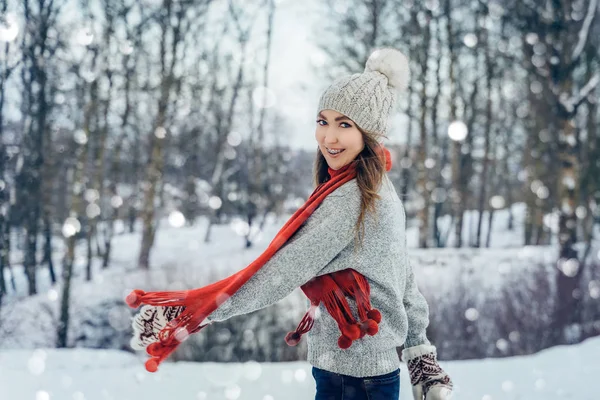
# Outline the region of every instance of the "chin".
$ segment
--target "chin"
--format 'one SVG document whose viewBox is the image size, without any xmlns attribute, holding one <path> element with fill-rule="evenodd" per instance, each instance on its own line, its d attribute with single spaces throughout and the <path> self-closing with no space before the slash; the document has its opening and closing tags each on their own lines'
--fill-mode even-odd
<svg viewBox="0 0 600 400">
<path fill-rule="evenodd" d="M 339 162 L 332 163 L 334 164 L 328 163 L 329 167 L 335 170 L 341 169 L 343 167 L 348 163 L 344 162 L 341 162 L 337 161 Z"/>
</svg>

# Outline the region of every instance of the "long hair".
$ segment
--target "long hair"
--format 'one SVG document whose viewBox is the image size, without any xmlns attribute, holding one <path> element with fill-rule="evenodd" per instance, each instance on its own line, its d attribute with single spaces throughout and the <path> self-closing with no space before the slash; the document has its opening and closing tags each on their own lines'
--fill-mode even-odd
<svg viewBox="0 0 600 400">
<path fill-rule="evenodd" d="M 356 180 L 361 193 L 361 208 L 359 216 L 355 226 L 355 240 L 358 239 L 362 245 L 364 235 L 364 220 L 367 212 L 376 212 L 375 201 L 380 198 L 378 191 L 384 176 L 385 170 L 385 159 L 382 154 L 378 154 L 377 150 L 380 146 L 375 136 L 357 127 L 362 134 L 365 146 L 352 162 L 356 165 Z M 318 147 L 316 155 L 314 166 L 315 175 L 314 180 L 315 187 L 329 180 L 328 165 L 324 156 Z"/>
</svg>

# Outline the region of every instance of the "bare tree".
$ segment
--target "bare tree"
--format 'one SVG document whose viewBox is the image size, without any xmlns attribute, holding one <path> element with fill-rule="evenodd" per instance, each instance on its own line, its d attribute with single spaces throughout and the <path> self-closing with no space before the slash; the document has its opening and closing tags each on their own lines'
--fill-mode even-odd
<svg viewBox="0 0 600 400">
<path fill-rule="evenodd" d="M 462 247 L 462 230 L 463 226 L 464 202 L 461 180 L 461 142 L 455 140 L 452 144 L 452 190 L 450 198 L 454 206 L 453 218 L 455 226 L 455 247 Z M 448 72 L 450 89 L 450 106 L 449 119 L 451 122 L 457 120 L 457 108 L 456 104 L 457 94 L 457 86 L 455 73 L 457 62 L 457 57 L 456 44 L 454 43 L 455 33 L 455 28 L 451 20 L 452 0 L 446 0 L 444 3 L 444 13 L 447 18 L 446 29 L 449 58 L 448 66 L 449 70 Z"/>
<path fill-rule="evenodd" d="M 258 232 L 262 230 L 268 213 L 274 210 L 282 193 L 282 187 L 274 182 L 274 174 L 270 173 L 273 168 L 277 170 L 277 159 L 274 165 L 267 165 L 268 160 L 275 158 L 281 160 L 280 152 L 276 150 L 270 154 L 264 143 L 265 134 L 266 104 L 267 96 L 263 96 L 260 106 L 258 127 L 252 130 L 249 142 L 250 156 L 248 160 L 248 169 L 249 173 L 245 175 L 244 209 L 248 230 L 245 236 L 247 248 L 251 247 L 254 239 L 253 228 L 258 213 L 262 210 L 262 216 Z M 264 89 L 269 87 L 268 75 L 271 58 L 271 47 L 273 32 L 273 25 L 276 8 L 275 1 L 267 0 L 268 9 L 266 39 L 266 53 L 262 72 Z M 253 116 L 253 110 L 254 102 L 250 91 L 249 102 L 251 119 Z"/>
<path fill-rule="evenodd" d="M 417 23 L 420 27 L 419 31 L 422 42 L 418 44 L 418 49 L 413 53 L 417 55 L 415 62 L 421 66 L 419 73 L 421 89 L 419 94 L 420 100 L 420 111 L 419 122 L 420 142 L 418 148 L 418 169 L 417 188 L 420 200 L 420 206 L 418 211 L 419 229 L 419 247 L 424 248 L 429 247 L 430 229 L 430 219 L 431 191 L 429 188 L 429 170 L 432 166 L 428 166 L 428 142 L 427 115 L 429 110 L 427 89 L 429 84 L 428 79 L 431 42 L 431 26 L 432 14 L 430 10 L 426 10 L 423 20 L 417 18 Z"/>
<path fill-rule="evenodd" d="M 6 283 L 4 273 L 4 269 L 9 267 L 10 241 L 10 224 L 9 217 L 10 213 L 9 208 L 10 204 L 8 195 L 10 188 L 7 182 L 7 176 L 5 176 L 8 155 L 5 147 L 4 130 L 4 105 L 6 97 L 6 85 L 12 74 L 18 66 L 21 61 L 12 57 L 13 53 L 11 43 L 16 38 L 4 38 L 5 42 L 2 47 L 3 56 L 0 65 L 0 306 L 2 301 L 2 297 L 7 291 Z M 16 21 L 9 20 L 7 14 L 8 4 L 8 0 L 1 0 L 0 5 L 0 24 L 13 27 Z"/>
<path fill-rule="evenodd" d="M 127 18 L 135 3 L 129 4 L 122 3 L 120 8 L 115 11 L 115 19 L 125 27 L 127 43 L 132 46 L 125 49 L 125 53 L 122 58 L 122 68 L 120 72 L 123 74 L 124 81 L 122 90 L 124 99 L 124 104 L 121 116 L 121 121 L 118 127 L 119 133 L 115 140 L 116 144 L 110 155 L 110 165 L 108 173 L 109 180 L 108 191 L 109 201 L 111 208 L 106 218 L 103 238 L 104 248 L 102 255 L 102 268 L 107 268 L 110 261 L 112 242 L 115 232 L 115 222 L 118 217 L 119 210 L 123 202 L 117 190 L 117 184 L 123 180 L 122 173 L 122 155 L 126 140 L 131 130 L 131 121 L 133 102 L 133 94 L 135 74 L 139 52 L 132 53 L 132 48 L 138 48 L 141 44 L 141 30 L 144 25 L 145 21 L 140 22 L 131 28 L 127 23 Z M 108 125 L 108 114 L 104 115 L 105 124 Z M 107 106 L 104 113 L 108 112 Z"/>
<path fill-rule="evenodd" d="M 215 164 L 209 179 L 212 195 L 219 198 L 219 203 L 222 203 L 223 193 L 223 186 L 227 177 L 231 175 L 232 170 L 226 171 L 226 163 L 225 152 L 227 143 L 227 139 L 233 123 L 235 108 L 242 90 L 244 79 L 244 66 L 247 55 L 247 46 L 251 29 L 257 15 L 256 11 L 252 16 L 248 17 L 250 23 L 245 27 L 241 26 L 242 17 L 240 8 L 236 8 L 232 1 L 229 2 L 229 10 L 237 32 L 236 38 L 239 44 L 240 50 L 240 61 L 235 78 L 230 99 L 226 109 L 222 109 L 220 105 L 212 102 L 212 112 L 214 112 L 216 117 L 215 136 L 215 148 L 214 153 L 216 157 Z M 204 241 L 209 243 L 212 225 L 218 217 L 220 206 L 216 206 L 209 216 L 209 224 L 206 231 Z"/>
<path fill-rule="evenodd" d="M 68 346 L 69 316 L 71 288 L 75 258 L 75 248 L 82 225 L 84 210 L 83 193 L 85 168 L 88 158 L 89 134 L 92 115 L 96 107 L 96 87 L 93 82 L 90 86 L 80 77 L 80 72 L 77 67 L 75 72 L 79 78 L 76 91 L 78 98 L 78 103 L 83 111 L 81 136 L 73 145 L 74 162 L 69 173 L 72 177 L 70 184 L 71 192 L 69 197 L 70 215 L 63 224 L 63 234 L 65 238 L 65 250 L 62 263 L 62 289 L 59 320 L 57 331 L 57 347 L 62 348 Z M 93 56 L 92 60 L 97 59 Z"/>
<path fill-rule="evenodd" d="M 36 274 L 37 261 L 36 257 L 37 243 L 41 210 L 39 199 L 41 194 L 42 169 L 44 164 L 44 155 L 43 150 L 48 140 L 47 119 L 51 104 L 48 98 L 48 72 L 49 66 L 47 60 L 51 60 L 57 48 L 49 39 L 49 30 L 56 25 L 56 21 L 64 2 L 52 0 L 39 0 L 35 3 L 29 0 L 24 0 L 22 4 L 25 22 L 25 29 L 22 46 L 23 56 L 23 65 L 21 71 L 25 97 L 24 107 L 26 112 L 25 131 L 23 139 L 23 151 L 20 156 L 23 157 L 23 166 L 18 172 L 16 181 L 18 201 L 21 205 L 26 233 L 26 248 L 24 262 L 24 267 L 27 277 L 29 294 L 37 293 Z"/>
<path fill-rule="evenodd" d="M 159 54 L 160 72 L 160 80 L 156 116 L 154 120 L 152 130 L 149 134 L 150 154 L 146 167 L 146 181 L 143 189 L 144 193 L 141 215 L 143 225 L 141 247 L 138 262 L 139 267 L 148 269 L 150 265 L 150 252 L 153 245 L 157 227 L 155 212 L 155 198 L 159 193 L 159 189 L 162 184 L 164 169 L 164 153 L 168 131 L 166 124 L 169 118 L 169 104 L 173 98 L 174 91 L 177 87 L 177 64 L 181 61 L 179 52 L 189 21 L 188 9 L 193 6 L 189 3 L 178 2 L 171 0 L 163 0 L 162 4 L 156 15 L 156 21 L 160 28 L 160 49 Z"/>
<path fill-rule="evenodd" d="M 495 79 L 497 68 L 495 64 L 490 44 L 490 39 L 491 33 L 489 27 L 482 28 L 482 40 L 484 48 L 486 94 L 485 120 L 485 124 L 483 128 L 484 134 L 484 149 L 482 163 L 482 170 L 480 175 L 478 199 L 478 209 L 479 213 L 477 225 L 477 229 L 475 247 L 481 247 L 481 242 L 483 215 L 487 202 L 488 198 L 487 194 L 490 162 L 491 151 L 490 150 L 491 133 L 493 120 L 492 114 L 493 106 L 493 99 L 492 86 Z M 483 10 L 482 15 L 483 22 L 489 15 L 487 2 L 481 1 L 480 0 L 480 6 Z M 491 219 L 493 209 L 489 208 L 490 217 Z"/>
</svg>

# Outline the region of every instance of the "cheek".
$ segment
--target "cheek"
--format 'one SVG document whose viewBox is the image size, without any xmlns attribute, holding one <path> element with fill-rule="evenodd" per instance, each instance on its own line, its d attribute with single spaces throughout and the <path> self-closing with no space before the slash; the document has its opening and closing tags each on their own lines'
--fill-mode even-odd
<svg viewBox="0 0 600 400">
<path fill-rule="evenodd" d="M 360 132 L 361 131 L 355 130 L 357 131 L 353 132 L 354 134 L 352 137 L 352 144 L 355 149 L 355 150 L 360 151 L 364 146 L 364 141 Z"/>
<path fill-rule="evenodd" d="M 319 128 L 318 127 L 315 131 L 315 138 L 318 143 L 321 143 L 324 135 L 323 134 Z"/>
</svg>

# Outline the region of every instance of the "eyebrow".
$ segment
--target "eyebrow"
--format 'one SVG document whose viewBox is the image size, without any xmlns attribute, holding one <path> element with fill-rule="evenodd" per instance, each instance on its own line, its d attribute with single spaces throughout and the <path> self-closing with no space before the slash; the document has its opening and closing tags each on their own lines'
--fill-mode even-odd
<svg viewBox="0 0 600 400">
<path fill-rule="evenodd" d="M 336 121 L 347 120 L 351 121 L 348 117 L 341 115 L 343 116 L 336 117 L 335 120 Z M 321 112 L 320 114 L 319 112 L 318 117 L 325 119 L 327 119 Z"/>
</svg>

